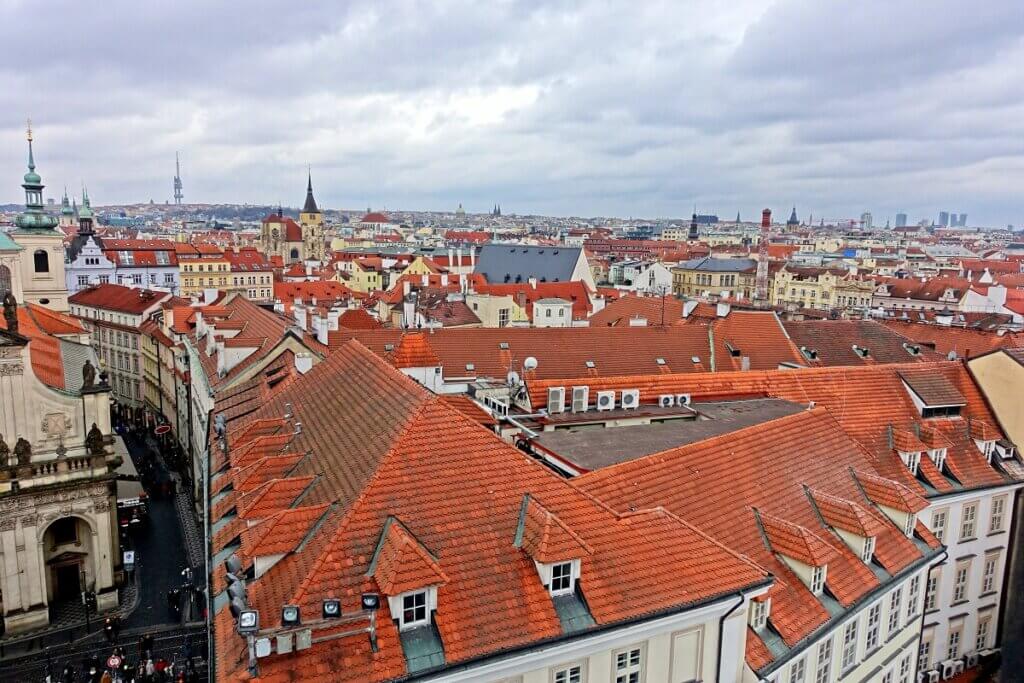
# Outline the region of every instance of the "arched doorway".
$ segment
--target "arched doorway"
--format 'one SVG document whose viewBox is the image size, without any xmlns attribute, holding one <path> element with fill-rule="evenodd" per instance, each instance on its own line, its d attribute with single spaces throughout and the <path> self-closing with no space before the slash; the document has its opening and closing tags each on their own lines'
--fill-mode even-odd
<svg viewBox="0 0 1024 683">
<path fill-rule="evenodd" d="M 80 600 L 82 590 L 93 587 L 95 583 L 95 574 L 93 562 L 93 543 L 91 527 L 87 521 L 79 517 L 67 516 L 53 521 L 46 529 L 43 535 L 42 550 L 46 567 L 47 599 L 50 604 L 57 604 Z"/>
<path fill-rule="evenodd" d="M 296 248 L 292 248 L 290 253 L 290 257 L 292 261 L 300 259 L 299 258 L 299 250 Z"/>
</svg>

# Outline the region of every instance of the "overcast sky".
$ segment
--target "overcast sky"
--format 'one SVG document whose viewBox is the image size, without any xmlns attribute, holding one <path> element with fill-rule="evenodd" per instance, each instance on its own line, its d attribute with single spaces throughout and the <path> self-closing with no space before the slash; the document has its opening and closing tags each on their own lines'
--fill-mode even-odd
<svg viewBox="0 0 1024 683">
<path fill-rule="evenodd" d="M 0 170 L 0 202 L 21 201 L 25 118 L 35 121 L 37 166 L 53 196 L 86 183 L 96 204 L 169 199 L 175 151 L 180 149 L 186 201 L 302 204 L 308 163 L 320 204 L 327 207 L 405 209 L 488 211 L 499 201 L 505 212 L 659 217 L 688 215 L 692 210 L 752 220 L 764 205 L 786 214 L 794 203 L 801 217 L 850 218 L 870 209 L 878 224 L 904 210 L 913 221 L 945 210 L 968 212 L 971 224 L 1024 224 L 1024 1 L 705 0 L 564 2 L 339 2 L 203 1 L 82 3 L 0 0 Z"/>
</svg>

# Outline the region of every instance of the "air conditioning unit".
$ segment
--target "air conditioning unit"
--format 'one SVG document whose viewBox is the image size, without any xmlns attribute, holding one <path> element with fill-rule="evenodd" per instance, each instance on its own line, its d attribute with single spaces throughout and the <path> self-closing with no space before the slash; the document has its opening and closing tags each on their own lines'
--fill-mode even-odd
<svg viewBox="0 0 1024 683">
<path fill-rule="evenodd" d="M 966 668 L 971 668 L 977 666 L 979 661 L 979 657 L 978 653 L 973 653 L 966 656 L 964 661 Z"/>
<path fill-rule="evenodd" d="M 964 671 L 964 662 L 961 660 L 956 660 L 953 665 L 953 676 L 958 675 Z"/>
<path fill-rule="evenodd" d="M 552 387 L 548 389 L 547 404 L 547 410 L 549 414 L 564 413 L 565 405 L 565 387 Z"/>
<path fill-rule="evenodd" d="M 573 387 L 572 392 L 572 412 L 577 413 L 582 412 L 586 412 L 588 408 L 589 394 L 589 387 L 585 386 L 581 387 Z"/>
<path fill-rule="evenodd" d="M 639 407 L 640 397 L 640 393 L 639 389 L 631 389 L 627 390 L 623 390 L 621 398 L 621 407 L 624 409 L 635 409 Z"/>
<path fill-rule="evenodd" d="M 599 411 L 604 411 L 613 410 L 615 407 L 615 392 L 610 390 L 606 391 L 601 391 L 597 392 L 597 399 L 596 406 Z"/>
<path fill-rule="evenodd" d="M 940 663 L 941 671 L 941 676 L 942 680 L 947 680 L 951 678 L 955 675 L 954 666 L 958 662 L 954 660 L 947 660 Z"/>
<path fill-rule="evenodd" d="M 674 395 L 670 394 L 666 394 L 659 397 L 659 407 L 671 407 L 675 405 L 676 399 Z"/>
<path fill-rule="evenodd" d="M 678 405 L 683 406 L 689 406 L 691 402 L 691 394 L 678 394 L 676 397 L 676 401 Z"/>
<path fill-rule="evenodd" d="M 939 683 L 940 679 L 940 673 L 938 669 L 933 669 L 923 672 L 926 674 L 928 683 Z"/>
</svg>

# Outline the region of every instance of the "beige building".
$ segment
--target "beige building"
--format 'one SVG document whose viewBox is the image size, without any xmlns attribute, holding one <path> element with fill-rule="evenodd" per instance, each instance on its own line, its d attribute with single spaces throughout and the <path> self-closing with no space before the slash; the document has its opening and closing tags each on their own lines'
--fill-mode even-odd
<svg viewBox="0 0 1024 683">
<path fill-rule="evenodd" d="M 672 268 L 672 289 L 675 294 L 693 297 L 702 296 L 721 296 L 727 294 L 731 297 L 748 299 L 752 297 L 754 291 L 757 261 L 740 257 L 735 259 L 704 257 L 681 262 Z"/>
<path fill-rule="evenodd" d="M 770 299 L 776 305 L 791 305 L 803 308 L 822 309 L 844 308 L 851 309 L 866 309 L 870 307 L 875 285 L 872 281 L 862 280 L 845 269 L 800 267 L 787 264 L 773 274 L 770 285 Z"/>
<path fill-rule="evenodd" d="M 992 408 L 1000 424 L 1007 433 L 1010 441 L 1015 444 L 1024 444 L 1024 402 L 1021 398 L 1021 391 L 1024 386 L 1024 350 L 1007 348 L 993 351 L 969 360 L 968 365 L 970 370 Z"/>
</svg>

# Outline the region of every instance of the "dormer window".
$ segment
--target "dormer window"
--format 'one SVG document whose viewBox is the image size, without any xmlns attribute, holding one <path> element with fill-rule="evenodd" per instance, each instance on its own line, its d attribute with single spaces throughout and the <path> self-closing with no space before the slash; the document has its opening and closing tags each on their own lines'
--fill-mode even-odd
<svg viewBox="0 0 1024 683">
<path fill-rule="evenodd" d="M 865 359 L 869 358 L 870 353 L 868 348 L 864 347 L 861 347 L 857 345 L 853 345 L 853 349 L 856 354 L 860 357 Z"/>
<path fill-rule="evenodd" d="M 861 558 L 865 563 L 870 563 L 874 555 L 875 543 L 875 537 L 869 537 L 864 540 L 862 549 Z"/>
<path fill-rule="evenodd" d="M 899 452 L 901 458 L 913 476 L 917 476 L 918 472 L 921 455 L 921 452 Z"/>
<path fill-rule="evenodd" d="M 766 626 L 770 611 L 770 598 L 762 601 L 753 600 L 750 604 L 749 625 L 756 630 L 762 629 Z"/>
<path fill-rule="evenodd" d="M 916 524 L 916 515 L 912 513 L 907 515 L 904 530 L 905 536 L 912 537 Z"/>
<path fill-rule="evenodd" d="M 402 597 L 402 608 L 400 620 L 400 629 L 407 629 L 427 623 L 429 614 L 427 606 L 428 601 L 427 596 L 427 591 L 423 590 L 407 594 Z"/>
<path fill-rule="evenodd" d="M 827 569 L 827 565 L 816 567 L 812 567 L 809 585 L 810 592 L 816 595 L 820 595 L 824 587 Z"/>
<path fill-rule="evenodd" d="M 929 455 L 938 470 L 942 471 L 946 457 L 947 450 L 944 448 L 939 449 L 930 450 Z"/>
<path fill-rule="evenodd" d="M 553 596 L 569 593 L 573 591 L 573 579 L 572 562 L 562 562 L 551 565 L 551 570 L 550 591 Z"/>
</svg>

